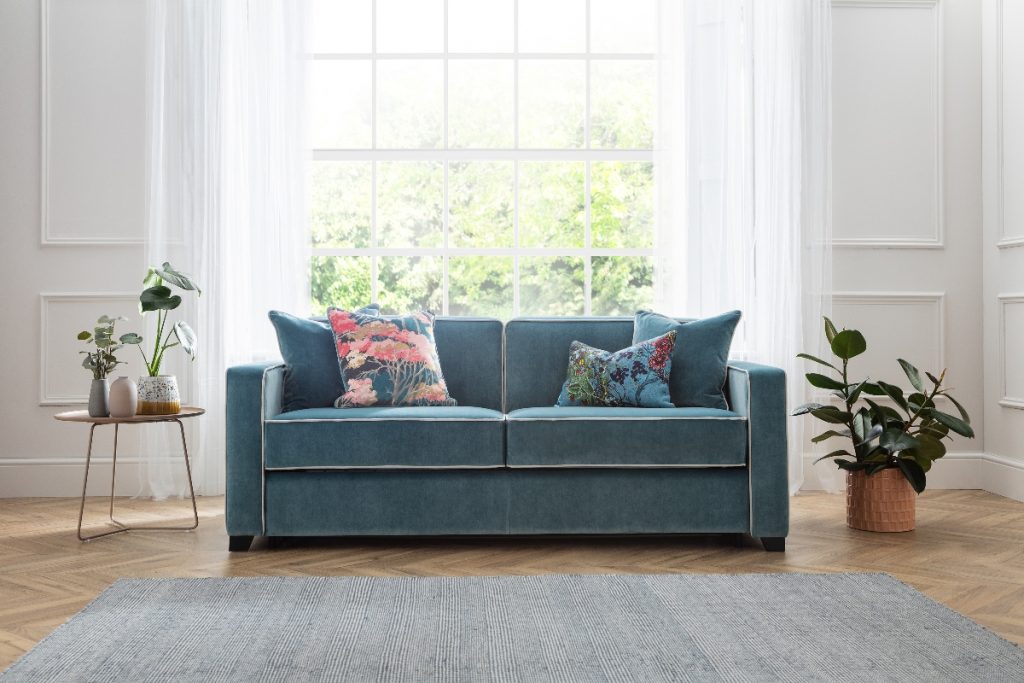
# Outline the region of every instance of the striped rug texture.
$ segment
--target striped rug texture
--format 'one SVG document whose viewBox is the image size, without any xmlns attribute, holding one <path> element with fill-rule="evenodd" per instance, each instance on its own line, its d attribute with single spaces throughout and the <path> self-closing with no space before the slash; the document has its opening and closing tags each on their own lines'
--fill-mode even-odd
<svg viewBox="0 0 1024 683">
<path fill-rule="evenodd" d="M 120 580 L 1 675 L 2 681 L 664 681 L 1024 681 L 1024 651 L 885 574 L 753 574 L 745 575 L 657 575 L 412 578 L 236 578 Z"/>
</svg>

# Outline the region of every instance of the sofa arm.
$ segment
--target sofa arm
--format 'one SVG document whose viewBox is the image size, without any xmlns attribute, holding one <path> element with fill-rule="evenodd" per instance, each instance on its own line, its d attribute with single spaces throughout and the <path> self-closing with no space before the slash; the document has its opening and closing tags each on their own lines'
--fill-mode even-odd
<svg viewBox="0 0 1024 683">
<path fill-rule="evenodd" d="M 229 536 L 251 536 L 262 535 L 264 531 L 263 498 L 263 418 L 279 412 L 283 385 L 284 366 L 275 361 L 235 366 L 227 369 L 226 388 L 226 524 Z"/>
<path fill-rule="evenodd" d="M 748 418 L 748 448 L 750 489 L 750 534 L 757 537 L 780 538 L 788 536 L 789 522 L 789 501 L 787 429 L 786 382 L 785 372 L 779 368 L 741 361 L 729 361 L 727 383 L 732 410 Z"/>
</svg>

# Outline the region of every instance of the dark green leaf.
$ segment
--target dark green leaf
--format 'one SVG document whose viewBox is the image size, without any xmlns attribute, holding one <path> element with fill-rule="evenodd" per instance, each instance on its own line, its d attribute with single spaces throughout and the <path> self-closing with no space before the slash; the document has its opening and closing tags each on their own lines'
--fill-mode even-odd
<svg viewBox="0 0 1024 683">
<path fill-rule="evenodd" d="M 969 424 L 958 418 L 934 409 L 929 412 L 934 419 L 946 426 L 955 433 L 968 438 L 974 438 L 975 434 L 973 429 Z"/>
<path fill-rule="evenodd" d="M 846 385 L 828 376 L 817 373 L 807 373 L 806 376 L 808 382 L 813 386 L 824 389 L 845 389 Z"/>
<path fill-rule="evenodd" d="M 836 465 L 845 470 L 850 471 L 864 470 L 871 466 L 869 463 L 852 461 L 840 459 L 834 461 Z"/>
<path fill-rule="evenodd" d="M 812 440 L 813 443 L 819 443 L 833 437 L 842 437 L 849 438 L 850 436 L 849 430 L 835 431 L 837 430 L 828 430 L 814 437 Z"/>
<path fill-rule="evenodd" d="M 895 453 L 906 450 L 916 448 L 920 445 L 916 439 L 900 429 L 896 428 L 892 428 L 885 431 L 881 436 L 879 442 L 881 446 L 891 453 Z"/>
<path fill-rule="evenodd" d="M 926 371 L 925 373 L 927 377 L 936 387 L 940 385 L 941 381 L 929 372 Z"/>
<path fill-rule="evenodd" d="M 813 464 L 816 464 L 821 461 L 826 459 L 833 458 L 841 456 L 851 456 L 853 455 L 844 450 L 840 449 L 831 452 L 816 459 Z"/>
<path fill-rule="evenodd" d="M 88 331 L 82 331 L 77 334 L 77 339 L 81 341 L 89 341 L 92 336 Z"/>
<path fill-rule="evenodd" d="M 831 344 L 837 334 L 837 330 L 832 322 L 829 318 L 825 317 L 824 320 L 825 332 L 827 341 Z"/>
<path fill-rule="evenodd" d="M 839 368 L 829 362 L 817 357 L 810 354 L 803 353 L 798 353 L 797 357 L 812 361 L 819 364 L 826 366 L 840 372 Z"/>
<path fill-rule="evenodd" d="M 918 463 L 910 458 L 898 458 L 897 463 L 907 480 L 918 494 L 924 491 L 926 486 L 926 476 L 924 471 Z"/>
<path fill-rule="evenodd" d="M 867 349 L 866 341 L 862 334 L 858 331 L 854 330 L 843 330 L 834 337 L 831 342 L 831 347 L 834 354 L 842 359 L 847 360 L 863 353 Z"/>
<path fill-rule="evenodd" d="M 944 393 L 943 395 L 954 404 L 960 414 L 961 418 L 965 423 L 970 424 L 970 418 L 967 412 L 963 406 L 952 396 Z"/>
<path fill-rule="evenodd" d="M 168 287 L 161 285 L 157 285 L 144 290 L 140 296 L 140 307 L 143 312 L 147 312 L 161 310 L 172 310 L 178 307 L 182 300 L 180 296 L 175 295 L 171 296 L 171 291 Z"/>
<path fill-rule="evenodd" d="M 886 393 L 879 387 L 877 383 L 871 382 L 866 380 L 863 384 L 862 391 L 864 394 L 876 396 L 882 396 Z"/>
<path fill-rule="evenodd" d="M 908 405 L 901 388 L 897 386 L 889 384 L 880 380 L 877 384 L 882 389 L 885 394 L 906 411 L 908 409 Z"/>
<path fill-rule="evenodd" d="M 946 453 L 946 448 L 940 439 L 926 432 L 920 432 L 915 437 L 918 441 L 919 445 L 915 450 L 916 453 L 930 460 L 934 460 L 943 457 Z"/>
<path fill-rule="evenodd" d="M 898 359 L 898 362 L 902 368 L 907 377 L 910 381 L 914 388 L 920 392 L 924 392 L 924 385 L 921 379 L 920 372 L 914 365 L 903 359 Z"/>
<path fill-rule="evenodd" d="M 867 433 L 863 437 L 861 441 L 856 445 L 859 447 L 867 444 L 882 434 L 884 430 L 883 426 L 879 424 L 872 425 Z"/>
<path fill-rule="evenodd" d="M 834 406 L 825 406 L 811 411 L 812 415 L 825 422 L 836 424 L 847 424 L 851 417 L 850 413 L 840 410 Z"/>
</svg>

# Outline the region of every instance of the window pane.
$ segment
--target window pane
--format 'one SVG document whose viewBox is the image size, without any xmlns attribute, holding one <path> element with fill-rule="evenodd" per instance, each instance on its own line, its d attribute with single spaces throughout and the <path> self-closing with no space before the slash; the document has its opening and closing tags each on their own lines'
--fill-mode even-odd
<svg viewBox="0 0 1024 683">
<path fill-rule="evenodd" d="M 311 310 L 314 315 L 324 315 L 329 306 L 353 310 L 367 305 L 371 299 L 371 257 L 351 257 L 313 256 L 311 260 Z"/>
<path fill-rule="evenodd" d="M 455 247 L 496 248 L 513 246 L 514 162 L 451 162 L 448 175 L 450 212 L 449 219 L 449 244 Z"/>
<path fill-rule="evenodd" d="M 586 51 L 586 17 L 585 0 L 519 0 L 519 51 L 538 53 L 582 53 Z"/>
<path fill-rule="evenodd" d="M 314 162 L 312 170 L 311 230 L 313 247 L 362 248 L 370 246 L 371 201 L 372 181 L 370 162 Z"/>
<path fill-rule="evenodd" d="M 592 295 L 591 310 L 593 315 L 610 316 L 631 316 L 638 310 L 652 307 L 653 300 L 653 264 L 651 259 L 646 257 L 630 257 L 609 256 L 592 258 Z"/>
<path fill-rule="evenodd" d="M 620 0 L 591 0 L 591 51 L 598 53 L 641 53 L 654 54 L 656 47 L 656 12 L 654 0 L 629 0 L 628 4 Z"/>
<path fill-rule="evenodd" d="M 312 143 L 314 148 L 327 149 L 365 149 L 371 147 L 371 62 L 367 60 L 314 60 L 311 65 L 310 77 L 311 95 Z"/>
<path fill-rule="evenodd" d="M 449 315 L 487 316 L 505 319 L 512 317 L 513 299 L 513 259 L 509 257 L 475 256 L 451 257 L 449 261 Z"/>
<path fill-rule="evenodd" d="M 382 312 L 390 314 L 404 314 L 421 309 L 427 309 L 440 314 L 442 303 L 442 257 L 380 257 L 378 263 L 378 297 Z"/>
<path fill-rule="evenodd" d="M 602 148 L 637 149 L 651 149 L 653 145 L 654 96 L 654 62 L 632 60 L 628 61 L 594 60 L 591 65 L 591 146 Z"/>
<path fill-rule="evenodd" d="M 578 248 L 584 246 L 585 209 L 584 204 L 584 162 L 521 162 L 519 169 L 519 247 L 549 247 Z"/>
<path fill-rule="evenodd" d="M 545 148 L 549 149 L 578 148 L 583 146 L 585 99 L 585 62 L 575 60 L 531 60 L 521 62 L 519 66 L 519 146 L 525 148 Z"/>
<path fill-rule="evenodd" d="M 377 36 L 377 51 L 385 53 L 443 53 L 443 0 L 376 0 Z"/>
<path fill-rule="evenodd" d="M 477 53 L 511 52 L 513 47 L 514 12 L 512 0 L 448 0 L 448 48 L 450 52 Z"/>
<path fill-rule="evenodd" d="M 506 149 L 514 147 L 514 66 L 512 60 L 453 60 L 448 64 L 449 94 L 449 116 L 448 145 L 453 148 L 495 148 Z"/>
<path fill-rule="evenodd" d="M 650 248 L 653 244 L 653 164 L 645 162 L 592 162 L 591 167 L 591 233 L 593 246 L 599 248 Z"/>
<path fill-rule="evenodd" d="M 443 141 L 443 120 L 444 97 L 443 62 L 439 60 L 418 61 L 406 60 L 385 60 L 377 62 L 378 111 L 377 146 L 383 148 L 417 149 L 422 148 L 441 148 Z"/>
<path fill-rule="evenodd" d="M 371 53 L 372 23 L 371 0 L 348 0 L 342 3 L 335 0 L 313 0 L 310 10 L 310 40 L 313 53 Z"/>
<path fill-rule="evenodd" d="M 584 264 L 582 258 L 572 257 L 520 257 L 520 314 L 543 316 L 582 315 L 584 311 Z"/>
<path fill-rule="evenodd" d="M 443 162 L 378 162 L 377 179 L 377 205 L 378 245 L 385 248 L 438 247 L 443 244 Z"/>
</svg>

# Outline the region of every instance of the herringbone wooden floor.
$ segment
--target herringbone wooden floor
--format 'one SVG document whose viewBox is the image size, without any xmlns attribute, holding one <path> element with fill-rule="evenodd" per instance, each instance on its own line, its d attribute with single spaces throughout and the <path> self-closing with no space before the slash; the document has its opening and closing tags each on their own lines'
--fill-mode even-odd
<svg viewBox="0 0 1024 683">
<path fill-rule="evenodd" d="M 118 577 L 298 575 L 475 575 L 563 573 L 626 573 L 834 571 L 888 572 L 1011 640 L 1024 644 L 1024 504 L 979 491 L 937 491 L 925 493 L 918 502 L 918 530 L 904 534 L 874 534 L 846 529 L 843 496 L 809 493 L 792 499 L 792 530 L 785 554 L 765 553 L 750 539 L 738 546 L 726 538 L 422 539 L 340 539 L 297 541 L 269 550 L 258 542 L 252 553 L 228 554 L 223 519 L 223 498 L 200 499 L 200 528 L 194 532 L 138 532 L 118 535 L 83 544 L 76 539 L 77 501 L 66 499 L 0 499 L 0 671 L 81 608 Z M 127 523 L 187 523 L 190 511 L 184 501 L 155 502 L 119 500 L 120 519 Z M 87 519 L 103 520 L 103 500 L 94 499 L 87 509 Z"/>
</svg>

